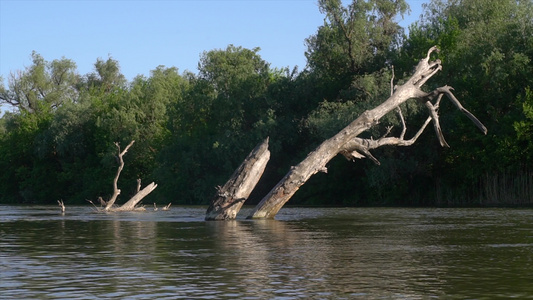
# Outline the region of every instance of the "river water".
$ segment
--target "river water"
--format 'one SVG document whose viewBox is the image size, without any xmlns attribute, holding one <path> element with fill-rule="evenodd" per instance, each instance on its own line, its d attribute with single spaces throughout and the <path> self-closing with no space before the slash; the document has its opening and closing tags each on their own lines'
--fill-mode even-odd
<svg viewBox="0 0 533 300">
<path fill-rule="evenodd" d="M 205 207 L 174 207 L 169 211 L 149 211 L 142 213 L 95 213 L 88 207 L 67 207 L 66 214 L 61 214 L 56 206 L 0 206 L 0 299 L 103 299 L 116 298 L 139 299 L 422 299 L 437 298 L 456 299 L 533 298 L 533 210 L 527 209 L 305 208 L 283 208 L 275 220 L 204 221 Z"/>
</svg>

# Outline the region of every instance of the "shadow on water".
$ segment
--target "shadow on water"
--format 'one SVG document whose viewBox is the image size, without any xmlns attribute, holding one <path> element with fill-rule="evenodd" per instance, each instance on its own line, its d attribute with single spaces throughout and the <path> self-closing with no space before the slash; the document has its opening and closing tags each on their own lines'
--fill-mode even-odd
<svg viewBox="0 0 533 300">
<path fill-rule="evenodd" d="M 302 208 L 287 208 L 281 211 L 277 220 L 240 220 L 225 222 L 203 222 L 205 208 L 191 207 L 175 207 L 170 211 L 110 214 L 92 213 L 88 207 L 67 207 L 67 214 L 61 215 L 56 207 L 28 207 L 0 206 L 0 288 L 3 299 L 38 298 L 100 299 L 106 298 L 157 299 L 264 299 L 271 298 L 294 299 L 362 299 L 393 298 L 422 299 L 434 297 L 467 298 L 483 298 L 504 297 L 533 298 L 533 210 L 494 209 Z"/>
</svg>

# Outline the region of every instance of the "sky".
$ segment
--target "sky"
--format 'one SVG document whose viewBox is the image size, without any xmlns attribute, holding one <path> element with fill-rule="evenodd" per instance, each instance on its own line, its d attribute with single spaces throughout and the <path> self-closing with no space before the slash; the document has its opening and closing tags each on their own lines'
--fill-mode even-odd
<svg viewBox="0 0 533 300">
<path fill-rule="evenodd" d="M 110 57 L 118 61 L 122 72 L 129 81 L 138 75 L 150 76 L 150 71 L 161 65 L 168 67 L 177 67 L 180 73 L 186 70 L 196 73 L 199 60 L 203 52 L 215 49 L 224 49 L 230 44 L 250 49 L 260 47 L 259 55 L 274 68 L 295 67 L 305 69 L 305 39 L 314 34 L 324 21 L 324 16 L 318 11 L 317 0 L 185 0 L 145 1 L 64 0 L 58 1 L 0 0 L 0 73 L 6 85 L 10 73 L 31 65 L 31 52 L 35 51 L 48 61 L 65 57 L 76 62 L 79 74 L 84 75 L 94 71 L 94 64 L 99 57 L 105 60 Z M 411 9 L 411 14 L 399 23 L 404 27 L 417 20 L 422 12 L 422 4 L 429 0 L 407 0 Z"/>
</svg>

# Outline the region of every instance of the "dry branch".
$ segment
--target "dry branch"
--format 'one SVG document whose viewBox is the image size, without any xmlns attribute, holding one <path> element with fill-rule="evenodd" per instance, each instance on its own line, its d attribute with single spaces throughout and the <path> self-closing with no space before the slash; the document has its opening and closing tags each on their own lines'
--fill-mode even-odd
<svg viewBox="0 0 533 300">
<path fill-rule="evenodd" d="M 119 194 L 120 196 L 121 191 L 118 187 L 118 180 L 120 176 L 120 174 L 123 169 L 124 165 L 123 156 L 124 156 L 135 141 L 133 140 L 132 140 L 125 149 L 121 152 L 119 143 L 116 142 L 115 144 L 118 150 L 118 154 L 117 158 L 119 162 L 119 166 L 115 177 L 113 183 L 113 194 L 111 198 L 107 203 L 106 207 L 105 208 L 106 211 L 110 210 L 113 206 L 118 196 Z"/>
<path fill-rule="evenodd" d="M 292 167 L 282 180 L 266 195 L 251 213 L 248 218 L 273 218 L 283 206 L 306 181 L 314 174 L 327 171 L 326 164 L 339 153 L 351 159 L 356 158 L 367 157 L 379 164 L 378 160 L 372 156 L 369 150 L 386 145 L 407 146 L 413 144 L 432 119 L 441 145 L 448 146 L 442 134 L 438 120 L 437 110 L 442 95 L 446 95 L 450 100 L 486 134 L 487 130 L 484 125 L 467 110 L 463 108 L 459 101 L 453 95 L 451 87 L 445 86 L 428 93 L 421 90 L 422 86 L 434 75 L 442 69 L 441 60 L 430 61 L 430 55 L 439 49 L 432 47 L 428 52 L 426 57 L 419 62 L 412 77 L 404 84 L 394 89 L 391 96 L 384 102 L 373 109 L 366 111 L 337 134 L 320 145 L 296 166 Z M 361 139 L 358 135 L 376 125 L 382 117 L 393 110 L 398 109 L 401 104 L 413 98 L 422 100 L 430 110 L 430 116 L 415 136 L 409 140 L 404 140 L 404 131 L 399 138 L 391 137 L 384 137 L 377 140 Z M 435 104 L 430 103 L 433 99 L 437 99 Z M 405 123 L 402 116 L 401 118 L 405 129 Z"/>
<path fill-rule="evenodd" d="M 141 179 L 137 179 L 137 185 L 136 194 L 128 201 L 123 205 L 119 207 L 115 207 L 114 205 L 121 191 L 118 187 L 118 180 L 122 171 L 124 167 L 124 162 L 123 157 L 134 143 L 136 141 L 132 140 L 121 152 L 121 149 L 119 143 L 114 143 L 117 148 L 117 158 L 119 165 L 116 175 L 113 182 L 113 194 L 110 200 L 106 203 L 100 196 L 99 200 L 100 204 L 105 206 L 104 211 L 123 211 L 142 210 L 145 208 L 141 207 L 137 207 L 137 204 L 158 186 L 153 182 L 141 190 Z M 88 202 L 92 203 L 91 201 Z"/>
</svg>

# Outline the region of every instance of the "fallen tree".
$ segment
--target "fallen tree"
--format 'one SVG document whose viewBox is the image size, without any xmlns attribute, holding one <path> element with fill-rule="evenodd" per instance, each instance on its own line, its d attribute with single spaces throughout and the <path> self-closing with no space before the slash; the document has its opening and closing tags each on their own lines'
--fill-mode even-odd
<svg viewBox="0 0 533 300">
<path fill-rule="evenodd" d="M 121 191 L 118 187 L 118 180 L 122 171 L 124 167 L 124 162 L 123 157 L 134 143 L 136 141 L 132 140 L 121 152 L 121 149 L 119 143 L 114 143 L 117 148 L 117 159 L 119 166 L 116 174 L 113 181 L 113 193 L 110 199 L 106 203 L 100 196 L 99 200 L 100 204 L 104 209 L 97 208 L 98 211 L 103 211 L 107 212 L 112 211 L 126 211 L 145 210 L 145 208 L 138 205 L 142 199 L 152 192 L 158 185 L 153 182 L 151 183 L 145 187 L 146 188 L 141 189 L 141 179 L 137 179 L 137 187 L 136 194 L 125 203 L 121 206 L 116 206 L 115 203 L 118 197 L 121 193 Z"/>
<path fill-rule="evenodd" d="M 443 136 L 439 121 L 438 108 L 444 95 L 486 135 L 487 129 L 475 116 L 465 109 L 453 94 L 453 88 L 448 86 L 439 87 L 428 93 L 424 92 L 421 88 L 429 79 L 442 69 L 441 60 L 430 61 L 432 52 L 438 51 L 437 47 L 432 47 L 428 52 L 426 57 L 419 62 L 411 78 L 402 85 L 392 88 L 393 85 L 391 81 L 391 96 L 384 102 L 375 108 L 366 111 L 335 135 L 321 144 L 302 161 L 297 165 L 292 167 L 289 171 L 279 182 L 260 202 L 247 218 L 258 219 L 273 218 L 298 189 L 313 175 L 319 172 L 327 172 L 326 164 L 336 155 L 341 154 L 350 160 L 367 157 L 379 165 L 378 160 L 371 154 L 370 150 L 387 145 L 402 146 L 408 146 L 413 144 L 431 121 L 433 125 L 441 146 L 449 147 Z M 411 139 L 405 141 L 406 124 L 399 106 L 410 99 L 416 99 L 425 105 L 429 112 L 429 116 L 420 129 Z M 363 132 L 378 124 L 380 119 L 392 110 L 397 110 L 403 125 L 403 130 L 399 137 L 388 137 L 390 129 L 385 136 L 378 139 L 366 139 L 357 137 Z M 209 219 L 219 220 L 236 218 L 235 208 L 232 204 L 234 197 L 227 197 L 222 200 L 216 196 L 212 203 L 217 203 L 217 216 L 208 210 Z M 232 184 L 236 177 L 246 177 L 245 172 L 254 166 L 247 168 L 239 168 L 225 186 L 226 189 L 232 188 L 235 195 L 240 194 L 239 185 Z M 263 164 L 265 159 L 256 159 Z M 224 211 L 232 210 L 231 214 Z M 239 201 L 244 202 L 246 198 Z"/>
</svg>

